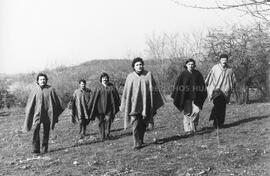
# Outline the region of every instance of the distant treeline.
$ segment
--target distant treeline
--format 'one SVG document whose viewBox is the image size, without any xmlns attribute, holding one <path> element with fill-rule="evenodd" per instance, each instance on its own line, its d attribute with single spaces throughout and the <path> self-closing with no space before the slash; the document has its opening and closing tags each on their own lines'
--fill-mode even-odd
<svg viewBox="0 0 270 176">
<path fill-rule="evenodd" d="M 145 59 L 145 69 L 151 71 L 157 81 L 159 87 L 163 94 L 170 94 L 175 81 L 178 74 L 183 71 L 186 58 L 192 58 L 196 60 L 196 67 L 205 77 L 213 65 L 219 61 L 219 54 L 226 53 L 230 56 L 229 60 L 229 64 L 234 70 L 236 75 L 237 83 L 235 98 L 238 103 L 248 103 L 250 98 L 249 96 L 250 88 L 257 91 L 263 97 L 269 96 L 269 82 L 270 44 L 270 33 L 268 28 L 264 28 L 260 25 L 255 26 L 241 27 L 233 27 L 230 32 L 216 29 L 209 30 L 207 36 L 200 38 L 200 42 L 195 42 L 195 44 L 190 44 L 190 39 L 188 43 L 196 48 L 187 48 L 189 45 L 176 45 L 181 42 L 175 36 L 171 37 L 167 35 L 160 37 L 156 37 L 149 39 L 147 43 L 149 48 L 148 50 L 150 59 Z M 110 81 L 115 84 L 121 94 L 122 89 L 124 85 L 126 77 L 129 73 L 133 71 L 131 64 L 132 60 L 124 59 L 118 60 L 94 60 L 83 63 L 79 65 L 70 67 L 62 66 L 49 70 L 41 71 L 47 74 L 49 79 L 48 84 L 52 85 L 57 91 L 64 105 L 66 105 L 70 100 L 74 90 L 78 87 L 78 79 L 86 79 L 88 87 L 93 88 L 98 81 L 101 73 L 106 71 L 110 76 Z M 0 107 L 20 106 L 25 107 L 31 87 L 35 84 L 37 72 L 36 73 L 20 74 L 14 76 L 0 75 Z M 185 54 L 188 49 L 189 54 Z"/>
</svg>

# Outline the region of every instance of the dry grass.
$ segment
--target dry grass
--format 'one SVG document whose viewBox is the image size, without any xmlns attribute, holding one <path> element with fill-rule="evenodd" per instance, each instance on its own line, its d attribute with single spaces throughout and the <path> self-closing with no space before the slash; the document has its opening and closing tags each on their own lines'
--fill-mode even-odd
<svg viewBox="0 0 270 176">
<path fill-rule="evenodd" d="M 89 135 L 83 140 L 78 140 L 78 126 L 71 124 L 66 111 L 61 117 L 55 131 L 51 133 L 49 148 L 49 153 L 44 155 L 36 156 L 31 154 L 31 148 L 32 132 L 26 133 L 22 133 L 21 127 L 24 119 L 24 114 L 22 109 L 14 109 L 0 112 L 0 149 L 1 155 L 0 162 L 0 175 L 23 175 L 27 176 L 36 175 L 104 175 L 108 176 L 123 175 L 176 175 L 191 176 L 206 175 L 221 176 L 236 175 L 251 176 L 255 175 L 262 176 L 270 175 L 270 142 L 269 138 L 270 130 L 270 103 L 257 103 L 243 106 L 239 105 L 228 105 L 226 121 L 226 127 L 217 131 L 212 129 L 208 118 L 211 108 L 211 104 L 207 103 L 201 115 L 199 128 L 202 130 L 194 136 L 185 136 L 183 131 L 182 118 L 177 110 L 173 106 L 169 101 L 164 107 L 160 109 L 156 117 L 155 130 L 147 132 L 145 138 L 146 146 L 138 151 L 132 151 L 132 137 L 131 130 L 123 131 L 123 120 L 120 114 L 113 124 L 113 139 L 103 142 L 98 142 L 98 131 L 96 122 L 89 125 L 88 130 Z M 153 142 L 155 137 L 158 142 Z"/>
</svg>

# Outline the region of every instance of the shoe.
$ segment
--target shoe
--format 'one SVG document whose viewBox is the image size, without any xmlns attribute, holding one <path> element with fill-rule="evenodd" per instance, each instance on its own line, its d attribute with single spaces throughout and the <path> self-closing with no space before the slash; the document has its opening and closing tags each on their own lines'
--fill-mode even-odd
<svg viewBox="0 0 270 176">
<path fill-rule="evenodd" d="M 79 139 L 82 139 L 86 136 L 83 134 L 81 135 L 80 135 Z"/>
<path fill-rule="evenodd" d="M 30 153 L 35 154 L 40 154 L 40 150 L 34 150 Z"/>
<path fill-rule="evenodd" d="M 224 125 L 218 125 L 219 130 L 220 129 L 224 127 Z"/>
<path fill-rule="evenodd" d="M 105 138 L 101 137 L 99 139 L 100 142 L 104 142 L 105 140 Z"/>
<path fill-rule="evenodd" d="M 195 132 L 193 131 L 189 131 L 184 134 L 187 136 L 195 135 Z"/>
<path fill-rule="evenodd" d="M 133 150 L 136 151 L 142 148 L 142 145 L 137 146 L 133 147 Z"/>
<path fill-rule="evenodd" d="M 213 128 L 216 129 L 218 128 L 218 126 L 214 121 L 213 126 Z"/>
<path fill-rule="evenodd" d="M 44 146 L 46 147 L 42 147 L 42 153 L 48 153 L 48 146 Z"/>
<path fill-rule="evenodd" d="M 146 126 L 146 131 L 150 131 L 154 130 L 154 125 L 150 123 L 149 123 L 147 127 Z"/>
</svg>

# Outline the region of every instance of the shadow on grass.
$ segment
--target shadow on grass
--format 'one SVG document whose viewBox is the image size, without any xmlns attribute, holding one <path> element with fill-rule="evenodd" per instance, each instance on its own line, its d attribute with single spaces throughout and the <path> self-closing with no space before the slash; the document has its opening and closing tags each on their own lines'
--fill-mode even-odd
<svg viewBox="0 0 270 176">
<path fill-rule="evenodd" d="M 48 152 L 51 153 L 59 151 L 63 151 L 64 150 L 73 148 L 81 146 L 94 144 L 97 143 L 103 142 L 104 141 L 97 140 L 94 140 L 90 141 L 85 141 L 81 143 L 76 143 L 72 145 L 65 147 L 53 149 L 52 149 Z"/>
<path fill-rule="evenodd" d="M 111 132 L 116 132 L 124 130 L 124 128 L 120 128 L 116 129 L 112 129 Z"/>
<path fill-rule="evenodd" d="M 114 135 L 110 136 L 110 138 L 105 140 L 105 141 L 101 141 L 100 139 L 97 140 L 85 141 L 81 143 L 76 143 L 70 146 L 50 150 L 50 154 L 51 153 L 68 149 L 81 146 L 90 145 L 98 143 L 102 143 L 106 141 L 112 141 L 115 140 L 125 137 L 130 136 L 132 136 L 133 132 L 129 130 L 124 130 L 124 128 L 117 128 L 119 129 L 114 129 L 110 131 L 113 132 L 120 132 L 116 135 Z M 159 126 L 161 127 L 157 127 L 153 130 L 151 130 L 151 132 L 156 130 L 159 129 L 165 128 L 165 126 Z M 88 134 L 85 136 L 89 136 L 93 134 L 99 134 L 97 133 L 90 133 L 92 134 Z M 147 146 L 151 144 L 146 144 L 148 145 L 144 145 L 142 148 Z"/>
<path fill-rule="evenodd" d="M 113 133 L 111 132 L 116 132 L 123 131 L 125 129 L 123 128 L 119 128 L 117 129 L 113 129 L 109 132 Z M 96 132 L 91 132 L 93 133 L 87 134 L 87 136 L 92 135 L 98 135 L 100 133 Z"/>
<path fill-rule="evenodd" d="M 10 114 L 10 113 L 3 111 L 5 112 L 0 112 L 0 116 L 9 116 Z"/>
<path fill-rule="evenodd" d="M 192 137 L 198 135 L 202 135 L 208 133 L 212 133 L 210 132 L 214 131 L 214 128 L 210 127 L 205 127 L 203 128 L 195 133 L 196 134 L 185 134 L 172 136 L 159 139 L 155 142 L 149 144 L 149 145 L 154 144 L 162 144 L 172 141 L 176 141 L 178 140 L 187 138 Z"/>
<path fill-rule="evenodd" d="M 187 135 L 185 134 L 181 135 L 177 135 L 163 138 L 159 139 L 155 142 L 150 143 L 145 145 L 146 146 L 154 144 L 157 145 L 166 143 L 171 141 L 175 141 L 186 138 L 192 137 L 197 135 L 201 135 L 213 132 L 215 129 L 212 127 L 205 127 L 200 130 L 196 132 L 196 134 Z M 240 125 L 241 124 L 251 122 L 257 120 L 261 120 L 270 117 L 270 115 L 266 115 L 262 116 L 252 117 L 240 120 L 229 124 L 225 124 L 223 128 L 228 128 Z"/>
<path fill-rule="evenodd" d="M 240 125 L 241 124 L 251 122 L 257 120 L 261 120 L 267 118 L 269 118 L 270 117 L 270 113 L 269 115 L 259 116 L 251 117 L 244 119 L 234 122 L 227 124 L 224 125 L 223 128 L 228 128 Z"/>
<path fill-rule="evenodd" d="M 201 135 L 213 132 L 215 129 L 212 127 L 205 127 L 200 130 L 196 132 L 196 134 L 187 135 L 185 134 L 181 135 L 177 135 L 163 138 L 159 139 L 155 142 L 144 144 L 142 148 L 146 147 L 150 145 L 158 145 L 166 143 L 172 141 L 176 141 L 178 140 L 187 138 L 192 137 L 197 135 Z M 270 115 L 266 115 L 262 116 L 257 116 L 244 119 L 234 122 L 233 122 L 229 124 L 225 124 L 223 128 L 228 128 L 240 125 L 241 124 L 251 122 L 257 120 L 261 120 L 270 117 Z M 124 130 L 123 128 L 117 128 L 119 129 L 114 129 L 110 131 L 113 132 L 119 132 L 117 135 L 111 136 L 111 138 L 107 140 L 116 140 L 124 137 L 131 136 L 132 136 L 132 131 L 128 130 Z M 86 141 L 82 143 L 77 143 L 73 145 L 67 147 L 55 149 L 53 149 L 49 152 L 55 152 L 65 150 L 71 148 L 98 143 L 102 143 L 104 141 L 98 140 L 94 140 L 90 141 Z M 160 126 L 151 131 L 147 131 L 150 132 L 160 129 L 165 128 L 165 126 Z M 91 135 L 95 134 L 95 135 L 99 133 L 91 133 Z"/>
<path fill-rule="evenodd" d="M 131 136 L 132 134 L 132 132 L 126 132 L 124 133 L 119 134 L 121 135 L 111 136 L 110 137 L 110 138 L 105 140 L 105 141 L 100 140 L 99 136 L 97 139 L 96 139 L 89 141 L 84 141 L 80 143 L 78 143 L 78 142 L 72 145 L 65 147 L 53 149 L 50 150 L 50 154 L 51 153 L 59 151 L 62 151 L 68 149 L 74 148 L 77 147 L 90 145 L 99 143 L 103 143 L 107 141 L 111 141 L 116 140 L 123 137 L 127 136 Z M 86 136 L 92 135 L 92 132 L 91 134 L 87 134 Z M 97 134 L 99 133 L 95 133 L 93 134 Z"/>
<path fill-rule="evenodd" d="M 252 99 L 248 101 L 248 104 L 260 103 L 264 103 L 269 102 L 270 98 L 268 97 L 263 97 L 256 99 Z"/>
</svg>

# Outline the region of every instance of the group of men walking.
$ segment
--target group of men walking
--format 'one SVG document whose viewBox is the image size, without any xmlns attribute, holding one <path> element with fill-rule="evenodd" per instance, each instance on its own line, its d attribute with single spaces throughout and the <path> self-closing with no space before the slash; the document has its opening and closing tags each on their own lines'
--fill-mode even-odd
<svg viewBox="0 0 270 176">
<path fill-rule="evenodd" d="M 181 113 L 182 110 L 184 115 L 183 119 L 184 129 L 187 134 L 192 134 L 196 132 L 199 118 L 199 113 L 202 109 L 204 102 L 208 95 L 209 99 L 213 101 L 213 107 L 210 116 L 209 120 L 213 120 L 213 128 L 221 128 L 224 126 L 226 110 L 226 104 L 229 103 L 232 91 L 235 87 L 236 80 L 234 74 L 232 70 L 228 65 L 228 54 L 221 54 L 219 63 L 213 66 L 205 80 L 202 75 L 199 71 L 195 69 L 197 63 L 192 59 L 188 59 L 185 64 L 185 69 L 180 75 L 177 79 L 174 88 L 172 95 L 174 105 L 178 108 Z"/>
<path fill-rule="evenodd" d="M 151 72 L 144 70 L 144 59 L 137 57 L 132 62 L 132 67 L 134 71 L 127 76 L 121 99 L 116 88 L 109 80 L 109 75 L 106 73 L 101 73 L 99 83 L 92 91 L 86 87 L 86 81 L 82 79 L 79 82 L 80 87 L 74 92 L 70 105 L 72 123 L 79 123 L 81 138 L 86 135 L 86 128 L 90 121 L 98 119 L 98 123 L 101 142 L 110 138 L 111 125 L 117 113 L 122 110 L 124 117 L 124 128 L 133 127 L 133 133 L 134 149 L 140 149 L 144 143 L 144 135 L 148 126 L 154 127 L 154 116 L 159 108 L 164 105 L 164 101 L 158 88 L 155 80 Z M 227 54 L 220 55 L 220 62 L 213 67 L 205 80 L 200 72 L 195 69 L 197 63 L 192 59 L 188 59 L 185 64 L 185 69 L 179 76 L 176 81 L 172 95 L 174 105 L 178 108 L 180 112 L 183 111 L 184 115 L 183 122 L 185 131 L 189 134 L 196 132 L 199 118 L 199 114 L 203 107 L 203 104 L 207 96 L 207 88 L 208 94 L 214 105 L 210 116 L 210 120 L 214 120 L 213 126 L 220 129 L 224 124 L 226 107 L 235 84 L 235 77 L 231 69 L 227 66 L 228 58 Z M 37 84 L 30 94 L 26 108 L 25 130 L 30 131 L 33 125 L 33 153 L 40 153 L 40 136 L 39 138 L 40 125 L 43 124 L 43 138 L 41 148 L 43 153 L 48 152 L 48 142 L 50 129 L 54 129 L 55 123 L 58 123 L 58 117 L 63 111 L 60 101 L 53 88 L 47 84 L 48 79 L 46 74 L 41 73 L 37 75 Z"/>
</svg>

